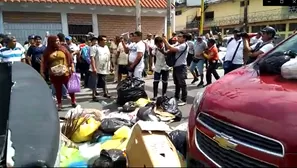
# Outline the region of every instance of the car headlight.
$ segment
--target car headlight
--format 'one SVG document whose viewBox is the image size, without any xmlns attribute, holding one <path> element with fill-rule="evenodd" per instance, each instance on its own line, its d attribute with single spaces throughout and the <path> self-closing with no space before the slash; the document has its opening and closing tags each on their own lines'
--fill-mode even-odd
<svg viewBox="0 0 297 168">
<path fill-rule="evenodd" d="M 194 101 L 193 102 L 193 109 L 196 113 L 198 109 L 204 94 L 204 91 L 200 92 L 199 91 L 195 97 Z"/>
</svg>

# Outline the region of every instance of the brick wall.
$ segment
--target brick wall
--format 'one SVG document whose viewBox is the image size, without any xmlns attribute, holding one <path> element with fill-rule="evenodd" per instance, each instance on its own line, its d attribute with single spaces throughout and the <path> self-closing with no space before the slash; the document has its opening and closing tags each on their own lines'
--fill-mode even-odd
<svg viewBox="0 0 297 168">
<path fill-rule="evenodd" d="M 135 16 L 122 16 L 102 15 L 98 15 L 99 34 L 109 36 L 107 37 L 111 38 L 126 32 L 131 32 L 135 31 L 136 27 L 136 21 Z M 161 35 L 164 31 L 164 17 L 142 17 L 142 31 L 144 36 L 149 33 Z"/>
<path fill-rule="evenodd" d="M 9 23 L 61 23 L 61 17 L 60 13 L 49 13 L 25 12 L 3 12 L 3 21 Z"/>
<path fill-rule="evenodd" d="M 72 14 L 67 14 L 67 18 L 68 24 L 77 25 L 92 25 L 92 15 L 90 14 L 74 14 L 70 13 Z"/>
</svg>

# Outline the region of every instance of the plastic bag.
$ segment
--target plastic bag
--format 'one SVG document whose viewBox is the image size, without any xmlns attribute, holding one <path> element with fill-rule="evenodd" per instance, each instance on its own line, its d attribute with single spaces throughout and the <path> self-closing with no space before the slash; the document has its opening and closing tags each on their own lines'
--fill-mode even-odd
<svg viewBox="0 0 297 168">
<path fill-rule="evenodd" d="M 282 65 L 289 61 L 290 59 L 290 57 L 285 55 L 282 56 L 273 56 L 265 58 L 264 56 L 263 60 L 260 60 L 259 63 L 259 67 L 260 73 L 275 74 L 281 75 L 281 69 Z"/>
<path fill-rule="evenodd" d="M 140 98 L 144 98 L 147 99 L 148 97 L 144 87 L 145 86 L 145 82 L 144 81 L 139 79 L 140 78 L 135 78 L 127 77 L 127 78 L 120 82 L 117 87 L 117 92 L 118 96 L 117 99 L 117 103 L 122 106 L 127 102 L 131 101 L 135 102 L 136 101 Z"/>
<path fill-rule="evenodd" d="M 145 107 L 149 102 L 150 104 L 150 100 L 149 99 L 141 98 L 139 99 L 135 102 L 138 107 Z"/>
<path fill-rule="evenodd" d="M 127 160 L 126 155 L 123 151 L 114 149 L 110 149 L 112 150 L 102 150 L 99 158 L 95 160 L 92 166 L 92 167 L 109 168 L 126 168 L 127 166 Z"/>
<path fill-rule="evenodd" d="M 81 126 L 76 130 L 71 138 L 72 141 L 77 143 L 82 142 L 90 141 L 92 138 L 94 132 L 98 129 L 101 124 L 101 122 L 97 121 L 93 118 L 88 118 L 85 123 L 79 124 L 77 124 Z M 82 118 L 77 119 L 79 120 L 78 123 L 83 122 L 84 119 Z"/>
<path fill-rule="evenodd" d="M 86 159 L 87 160 L 88 160 L 95 156 L 99 156 L 100 154 L 101 148 L 101 144 L 99 143 L 93 144 L 87 143 L 85 143 L 79 146 L 79 151 L 82 157 Z"/>
<path fill-rule="evenodd" d="M 135 102 L 131 101 L 130 102 L 126 102 L 123 106 L 122 111 L 128 113 L 133 112 L 136 108 L 137 104 Z"/>
<path fill-rule="evenodd" d="M 182 112 L 179 110 L 178 105 L 175 98 L 170 98 L 166 96 L 161 96 L 163 97 L 158 97 L 156 103 L 157 108 L 163 109 L 162 110 L 172 114 L 176 116 L 175 117 L 174 120 L 176 121 L 180 121 L 182 118 Z"/>
<path fill-rule="evenodd" d="M 69 93 L 75 93 L 80 92 L 80 78 L 78 74 L 77 73 L 73 73 L 70 78 L 68 82 L 68 88 L 67 86 L 68 92 Z"/>
<path fill-rule="evenodd" d="M 138 110 L 137 115 L 137 119 L 135 120 L 139 121 L 137 120 L 148 121 L 157 121 L 157 122 L 161 121 L 159 117 L 157 117 L 154 111 L 155 110 L 155 106 L 154 104 L 150 104 L 149 106 L 142 107 Z"/>
<path fill-rule="evenodd" d="M 71 163 L 76 162 L 83 161 L 85 160 L 81 155 L 78 149 L 73 148 L 69 148 L 65 146 L 62 146 L 60 150 L 60 167 L 68 167 Z"/>
<path fill-rule="evenodd" d="M 283 78 L 288 79 L 297 79 L 297 59 L 291 59 L 291 60 L 282 65 L 281 70 L 281 74 Z"/>
<path fill-rule="evenodd" d="M 105 118 L 104 120 L 103 118 L 101 125 L 99 129 L 103 131 L 104 133 L 115 134 L 113 133 L 117 131 L 117 130 L 123 126 L 124 126 L 132 127 L 134 125 L 129 121 L 124 119 L 118 118 Z"/>
<path fill-rule="evenodd" d="M 186 139 L 187 133 L 188 132 L 179 130 L 175 130 L 170 133 L 169 132 L 169 137 L 175 147 L 184 157 L 184 158 L 186 157 L 187 149 L 187 141 Z"/>
<path fill-rule="evenodd" d="M 101 130 L 100 129 L 100 128 L 94 132 L 92 138 L 93 139 L 89 142 L 93 143 L 102 142 L 102 143 L 107 140 L 109 139 L 106 137 L 111 137 L 114 135 L 112 134 L 105 133 Z"/>
</svg>

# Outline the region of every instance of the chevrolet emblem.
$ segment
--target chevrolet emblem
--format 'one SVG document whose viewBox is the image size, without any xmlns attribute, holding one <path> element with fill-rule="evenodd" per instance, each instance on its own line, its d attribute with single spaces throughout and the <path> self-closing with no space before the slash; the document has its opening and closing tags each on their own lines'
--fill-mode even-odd
<svg viewBox="0 0 297 168">
<path fill-rule="evenodd" d="M 231 150 L 236 148 L 237 144 L 236 144 L 232 142 L 230 142 L 228 138 L 221 135 L 217 135 L 213 137 L 213 140 L 221 147 L 227 150 Z"/>
</svg>

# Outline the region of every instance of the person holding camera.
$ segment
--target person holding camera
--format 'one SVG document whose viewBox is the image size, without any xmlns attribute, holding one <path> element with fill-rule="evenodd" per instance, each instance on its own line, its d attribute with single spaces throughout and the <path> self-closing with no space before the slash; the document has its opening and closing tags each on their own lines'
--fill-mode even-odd
<svg viewBox="0 0 297 168">
<path fill-rule="evenodd" d="M 226 55 L 225 56 L 223 65 L 224 73 L 225 74 L 226 74 L 240 67 L 244 64 L 243 55 L 243 46 L 242 39 L 240 35 L 240 29 L 236 28 L 233 32 L 234 36 L 229 39 L 227 43 Z"/>
<path fill-rule="evenodd" d="M 177 37 L 178 41 L 178 45 L 170 45 L 166 38 L 163 38 L 164 43 L 169 52 L 175 53 L 175 63 L 173 67 L 173 76 L 175 87 L 175 97 L 177 101 L 178 99 L 178 105 L 181 106 L 186 105 L 187 101 L 187 86 L 186 82 L 187 74 L 187 59 L 189 48 L 187 42 L 187 34 L 180 32 Z M 181 101 L 180 100 L 180 91 L 182 92 Z"/>
<path fill-rule="evenodd" d="M 246 32 L 243 36 L 244 51 L 244 55 L 247 59 L 246 64 L 249 64 L 253 62 L 260 56 L 261 56 L 269 51 L 274 47 L 273 41 L 275 34 L 276 36 L 276 30 L 272 27 L 268 26 L 261 30 L 262 34 L 262 41 L 259 42 L 251 46 L 249 44 L 249 40 L 248 35 Z"/>
</svg>

